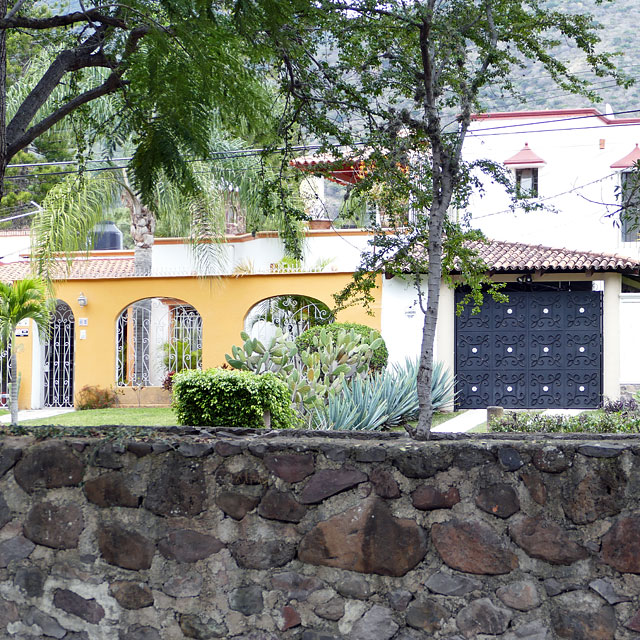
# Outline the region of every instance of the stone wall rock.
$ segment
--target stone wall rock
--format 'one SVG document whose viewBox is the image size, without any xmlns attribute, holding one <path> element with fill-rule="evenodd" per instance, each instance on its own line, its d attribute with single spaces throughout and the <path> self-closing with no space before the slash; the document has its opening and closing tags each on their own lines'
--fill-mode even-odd
<svg viewBox="0 0 640 640">
<path fill-rule="evenodd" d="M 435 436 L 427 443 L 412 442 L 403 434 L 326 433 L 172 428 L 144 440 L 116 442 L 74 436 L 41 442 L 22 437 L 0 438 L 0 638 L 23 640 L 40 637 L 67 640 L 177 640 L 181 638 L 247 640 L 462 640 L 491 637 L 497 640 L 634 640 L 640 632 L 640 436 L 527 435 Z"/>
<path fill-rule="evenodd" d="M 412 520 L 393 518 L 385 503 L 375 498 L 366 501 L 362 504 L 318 524 L 301 540 L 298 553 L 299 559 L 305 563 L 323 565 L 361 572 L 392 576 L 402 576 L 415 567 L 426 555 L 426 537 L 423 530 Z"/>
</svg>

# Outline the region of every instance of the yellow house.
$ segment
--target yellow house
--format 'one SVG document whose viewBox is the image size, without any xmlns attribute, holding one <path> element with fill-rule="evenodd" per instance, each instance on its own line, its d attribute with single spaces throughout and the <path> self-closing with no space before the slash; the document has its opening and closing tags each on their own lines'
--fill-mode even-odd
<svg viewBox="0 0 640 640">
<path fill-rule="evenodd" d="M 135 277 L 131 251 L 105 251 L 75 258 L 69 273 L 55 282 L 57 306 L 49 340 L 41 341 L 32 326 L 18 327 L 17 340 L 22 377 L 20 407 L 73 406 L 76 394 L 85 384 L 117 389 L 122 405 L 161 405 L 170 400 L 163 386 L 168 372 L 194 366 L 213 367 L 222 365 L 233 344 L 241 344 L 240 331 L 249 330 L 256 336 L 268 336 L 279 323 L 293 334 L 307 327 L 311 315 L 327 313 L 335 294 L 349 283 L 370 235 L 360 230 L 308 231 L 305 263 L 293 265 L 282 261 L 283 247 L 275 234 L 269 232 L 228 237 L 223 246 L 218 268 L 207 275 L 197 275 L 199 265 L 182 239 L 157 239 L 151 276 Z M 457 294 L 442 283 L 435 355 L 457 376 L 458 407 L 467 408 L 500 404 L 511 408 L 597 407 L 603 396 L 618 397 L 622 389 L 640 388 L 640 370 L 633 346 L 623 328 L 640 322 L 640 294 L 628 292 L 630 286 L 640 290 L 640 260 L 611 254 L 562 250 L 519 243 L 493 242 L 477 246 L 494 280 L 505 282 L 510 303 L 499 305 L 487 300 L 478 316 L 456 314 Z M 412 282 L 381 276 L 378 280 L 370 315 L 358 306 L 341 311 L 336 320 L 362 323 L 380 330 L 389 350 L 390 361 L 399 362 L 419 354 L 423 324 Z M 28 276 L 30 263 L 26 260 L 0 265 L 0 277 L 6 282 Z M 1 393 L 6 389 L 6 369 L 0 372 Z M 276 298 L 280 307 L 263 304 Z"/>
<path fill-rule="evenodd" d="M 34 327 L 20 327 L 17 332 L 21 378 L 20 407 L 73 406 L 75 395 L 85 384 L 117 389 L 121 405 L 160 405 L 169 403 L 169 394 L 161 387 L 168 368 L 172 369 L 167 346 L 173 339 L 187 339 L 195 350 L 203 368 L 222 366 L 233 344 L 242 344 L 241 336 L 248 313 L 262 301 L 279 296 L 307 296 L 331 307 L 334 295 L 350 281 L 352 272 L 279 272 L 274 262 L 268 273 L 241 273 L 200 276 L 194 275 L 192 265 L 172 266 L 164 271 L 183 274 L 134 277 L 133 251 L 105 251 L 75 258 L 66 277 L 55 282 L 56 309 L 50 339 L 43 344 L 34 334 Z M 362 323 L 380 329 L 380 298 L 379 294 L 370 316 L 361 308 L 353 307 L 340 313 L 337 320 Z M 6 281 L 26 277 L 30 271 L 28 261 L 0 265 L 0 277 Z M 159 239 L 159 246 L 184 248 L 185 242 Z M 230 237 L 230 244 L 256 240 L 249 235 Z M 258 239 L 272 238 L 273 234 L 264 233 Z"/>
</svg>

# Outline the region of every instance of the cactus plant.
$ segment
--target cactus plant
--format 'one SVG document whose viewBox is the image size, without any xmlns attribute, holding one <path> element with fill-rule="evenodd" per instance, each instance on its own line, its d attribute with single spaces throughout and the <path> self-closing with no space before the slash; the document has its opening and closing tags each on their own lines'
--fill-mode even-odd
<svg viewBox="0 0 640 640">
<path fill-rule="evenodd" d="M 326 404 L 314 407 L 312 426 L 317 429 L 354 430 L 375 430 L 394 427 L 417 417 L 419 410 L 417 391 L 417 376 L 418 360 L 407 360 L 404 366 L 396 365 L 382 372 L 361 378 L 357 377 L 343 386 L 340 392 L 328 396 Z M 442 362 L 436 362 L 432 378 L 432 403 L 437 409 L 453 402 L 454 378 Z"/>
<path fill-rule="evenodd" d="M 324 330 L 313 337 L 311 348 L 298 353 L 295 342 L 286 339 L 279 329 L 266 346 L 256 339 L 243 332 L 241 336 L 245 342 L 242 347 L 232 346 L 232 356 L 226 355 L 226 360 L 232 367 L 260 374 L 268 371 L 273 373 L 286 382 L 290 390 L 293 403 L 298 407 L 301 414 L 309 418 L 312 411 L 323 406 L 329 396 L 341 390 L 346 381 L 358 376 L 366 375 L 375 349 L 379 346 L 381 340 L 374 340 L 369 344 L 363 343 L 362 336 L 353 331 L 340 331 L 335 336 Z"/>
</svg>

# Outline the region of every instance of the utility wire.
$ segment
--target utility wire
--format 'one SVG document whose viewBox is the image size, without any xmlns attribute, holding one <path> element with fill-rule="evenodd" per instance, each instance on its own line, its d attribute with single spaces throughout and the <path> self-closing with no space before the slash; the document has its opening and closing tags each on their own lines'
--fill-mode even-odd
<svg viewBox="0 0 640 640">
<path fill-rule="evenodd" d="M 640 109 L 635 109 L 633 110 L 629 110 L 613 112 L 609 114 L 590 114 L 560 118 L 545 121 L 545 124 L 560 122 L 567 122 L 571 121 L 597 117 L 603 117 L 607 118 L 612 115 L 620 115 L 634 113 L 640 113 Z M 492 131 L 498 129 L 503 129 L 534 125 L 540 123 L 527 123 L 523 124 L 518 124 L 502 125 L 494 127 L 489 127 L 477 129 L 474 129 L 474 132 L 483 131 Z M 475 120 L 482 120 L 489 119 L 491 118 L 478 118 Z M 604 126 L 611 126 L 611 124 L 601 125 Z"/>
<path fill-rule="evenodd" d="M 535 198 L 536 202 L 544 202 L 558 198 L 562 196 L 570 194 L 588 186 L 605 181 L 612 177 L 616 176 L 618 172 L 614 172 L 605 176 L 581 185 L 575 187 L 571 189 L 554 195 L 541 198 Z M 497 215 L 501 215 L 507 213 L 513 213 L 513 209 L 505 209 L 500 211 L 476 216 L 472 216 L 472 220 L 476 220 Z"/>
<path fill-rule="evenodd" d="M 209 157 L 199 160 L 193 160 L 193 162 L 204 162 L 214 160 L 223 160 L 241 157 L 255 157 L 266 152 L 267 148 L 253 148 L 249 149 L 240 149 L 212 152 Z M 477 133 L 500 129 L 519 128 L 539 126 L 541 122 L 530 122 L 517 124 L 503 125 L 470 130 L 468 134 L 478 137 L 501 135 L 512 135 L 512 132 L 484 133 Z M 544 124 L 563 122 L 592 118 L 607 117 L 614 115 L 621 115 L 633 113 L 640 113 L 640 109 L 613 112 L 609 114 L 591 114 L 546 120 Z M 77 165 L 79 161 L 54 161 L 30 163 L 9 164 L 7 168 L 24 168 L 50 166 L 60 166 Z M 289 148 L 281 147 L 273 149 L 270 153 L 276 153 L 286 151 L 313 151 L 321 149 L 323 145 L 315 144 L 297 145 Z M 62 175 L 70 173 L 77 173 L 81 170 L 64 172 L 39 174 L 29 174 L 18 176 L 4 176 L 8 179 L 19 179 L 37 175 Z M 605 128 L 615 126 L 640 126 L 640 117 L 637 123 L 612 123 L 582 128 Z M 87 168 L 83 171 L 94 171 L 118 169 L 126 169 L 126 166 L 113 166 L 115 167 Z M 552 131 L 572 131 L 576 129 L 571 127 L 563 129 L 535 130 L 532 133 Z M 132 160 L 132 156 L 115 158 L 110 161 L 116 162 Z M 83 162 L 98 163 L 108 161 L 101 159 L 88 159 Z M 366 146 L 366 141 L 354 142 L 353 146 Z"/>
</svg>

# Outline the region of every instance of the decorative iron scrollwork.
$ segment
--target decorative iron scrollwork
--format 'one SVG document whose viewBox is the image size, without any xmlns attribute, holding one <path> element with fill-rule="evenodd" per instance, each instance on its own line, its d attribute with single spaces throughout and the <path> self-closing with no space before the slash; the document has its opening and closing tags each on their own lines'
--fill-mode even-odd
<svg viewBox="0 0 640 640">
<path fill-rule="evenodd" d="M 161 386 L 168 372 L 176 372 L 186 369 L 201 368 L 202 354 L 202 322 L 200 314 L 194 307 L 165 298 L 143 299 L 130 305 L 119 316 L 116 323 L 116 380 L 118 386 Z"/>
<path fill-rule="evenodd" d="M 456 346 L 457 406 L 464 408 L 484 407 L 495 404 L 510 408 L 597 407 L 600 402 L 602 354 L 601 318 L 602 300 L 600 292 L 582 291 L 520 291 L 509 294 L 509 303 L 498 303 L 486 296 L 478 321 L 474 322 L 468 308 L 456 321 Z M 481 376 L 488 375 L 487 383 Z"/>
<path fill-rule="evenodd" d="M 58 300 L 50 325 L 49 337 L 44 346 L 44 372 L 43 376 L 44 396 L 44 407 L 71 407 L 74 403 L 74 370 L 75 318 L 69 305 L 62 301 Z"/>
</svg>

